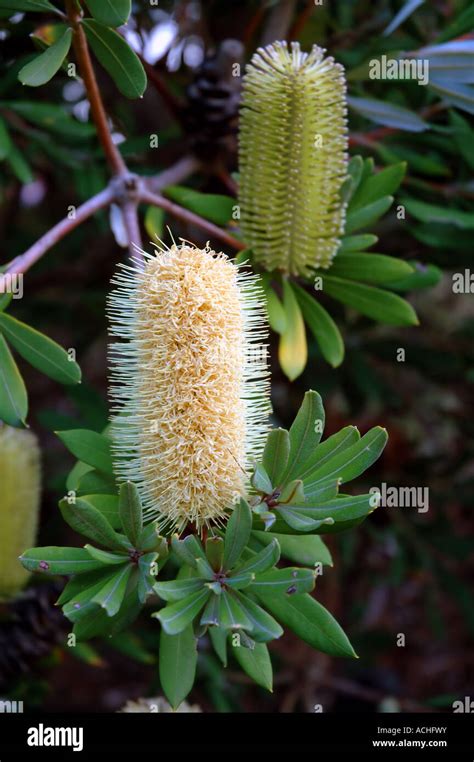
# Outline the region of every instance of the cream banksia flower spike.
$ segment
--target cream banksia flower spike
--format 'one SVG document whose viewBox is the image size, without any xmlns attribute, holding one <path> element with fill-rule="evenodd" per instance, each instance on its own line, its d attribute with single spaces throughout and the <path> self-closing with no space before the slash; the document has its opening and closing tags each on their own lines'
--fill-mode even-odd
<svg viewBox="0 0 474 762">
<path fill-rule="evenodd" d="M 257 50 L 247 67 L 244 79 L 240 126 L 239 151 L 241 224 L 245 239 L 254 252 L 254 260 L 267 270 L 279 270 L 286 274 L 309 276 L 316 268 L 328 268 L 337 252 L 345 221 L 345 207 L 340 197 L 340 189 L 347 173 L 347 154 L 346 85 L 343 67 L 331 57 L 324 58 L 325 50 L 315 45 L 309 54 L 301 52 L 299 43 L 277 42 Z"/>
<path fill-rule="evenodd" d="M 147 515 L 180 531 L 191 521 L 199 531 L 206 525 L 223 521 L 225 514 L 246 492 L 246 470 L 261 454 L 268 429 L 269 403 L 269 377 L 264 340 L 267 335 L 265 308 L 257 276 L 240 271 L 224 254 L 183 243 L 145 255 L 145 265 L 123 265 L 113 281 L 117 288 L 110 294 L 108 310 L 112 335 L 126 341 L 114 343 L 110 347 L 113 451 L 118 481 L 129 480 L 137 485 Z"/>
<path fill-rule="evenodd" d="M 41 487 L 40 452 L 36 436 L 30 431 L 21 430 L 0 424 L 0 600 L 13 597 L 21 591 L 29 576 L 29 572 L 23 568 L 18 558 L 25 548 L 34 545 L 36 539 Z"/>
</svg>

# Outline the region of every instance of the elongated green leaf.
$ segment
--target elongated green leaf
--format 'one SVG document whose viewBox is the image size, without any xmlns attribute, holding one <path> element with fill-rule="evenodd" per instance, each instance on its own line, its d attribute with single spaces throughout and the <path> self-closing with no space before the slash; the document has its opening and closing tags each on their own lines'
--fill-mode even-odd
<svg viewBox="0 0 474 762">
<path fill-rule="evenodd" d="M 265 595 L 264 606 L 272 612 L 280 623 L 294 632 L 303 640 L 316 649 L 334 656 L 357 657 L 347 637 L 340 626 L 329 612 L 310 595 L 306 594 L 299 596 Z"/>
<path fill-rule="evenodd" d="M 59 504 L 60 509 L 64 519 L 75 531 L 104 546 L 116 550 L 128 550 L 128 543 L 124 537 L 116 533 L 102 513 L 100 512 L 89 503 L 81 498 L 77 498 L 74 504 L 70 504 L 67 499 L 62 499 Z"/>
<path fill-rule="evenodd" d="M 75 140 L 85 140 L 91 137 L 95 134 L 95 127 L 88 123 L 80 122 L 70 116 L 63 106 L 54 105 L 49 103 L 42 103 L 37 100 L 33 101 L 26 101 L 13 100 L 11 101 L 2 101 L 1 105 L 6 108 L 10 108 L 31 123 L 56 134 Z"/>
<path fill-rule="evenodd" d="M 63 575 L 78 574 L 98 569 L 103 567 L 102 562 L 92 558 L 86 549 L 77 548 L 49 546 L 49 547 L 34 548 L 26 551 L 20 556 L 20 560 L 23 566 L 29 571 Z"/>
<path fill-rule="evenodd" d="M 239 559 L 243 550 L 247 545 L 250 535 L 252 524 L 252 515 L 248 504 L 242 498 L 239 504 L 235 507 L 228 522 L 225 535 L 225 544 L 223 564 L 225 570 L 232 569 Z"/>
<path fill-rule="evenodd" d="M 99 61 L 112 78 L 122 94 L 129 98 L 141 97 L 146 89 L 147 81 L 146 75 L 141 62 L 123 38 L 115 31 L 92 19 L 84 19 L 82 22 L 89 42 L 92 49 Z"/>
<path fill-rule="evenodd" d="M 171 635 L 177 635 L 188 627 L 204 606 L 208 598 L 211 594 L 208 588 L 203 588 L 183 599 L 169 605 L 159 611 L 152 614 L 152 617 L 159 619 L 165 632 Z"/>
<path fill-rule="evenodd" d="M 282 506 L 278 511 L 278 515 L 293 531 L 305 533 L 308 532 L 314 532 L 334 523 L 333 517 L 320 518 L 316 518 L 311 515 L 306 514 L 297 507 L 289 505 L 290 506 Z M 280 521 L 275 522 L 275 531 L 284 531 Z"/>
<path fill-rule="evenodd" d="M 424 3 L 424 0 L 407 0 L 402 6 L 398 13 L 394 17 L 384 31 L 382 36 L 387 36 L 391 34 Z"/>
<path fill-rule="evenodd" d="M 345 450 L 357 442 L 360 438 L 360 434 L 356 426 L 347 426 L 320 443 L 313 454 L 304 464 L 301 471 L 297 476 L 305 481 L 312 473 L 316 467 L 321 467 L 331 459 Z"/>
<path fill-rule="evenodd" d="M 85 548 L 91 557 L 97 560 L 106 565 L 118 565 L 130 562 L 128 555 L 118 553 L 114 553 L 107 551 L 102 550 L 88 544 L 85 544 Z"/>
<path fill-rule="evenodd" d="M 273 486 L 268 474 L 267 473 L 264 466 L 261 464 L 255 464 L 253 474 L 251 480 L 252 485 L 256 491 L 265 495 L 271 494 L 273 490 Z"/>
<path fill-rule="evenodd" d="M 206 560 L 205 553 L 199 541 L 193 535 L 189 535 L 181 541 L 176 534 L 172 539 L 171 545 L 173 550 L 181 561 L 193 568 L 196 568 L 196 559 L 199 558 Z"/>
<path fill-rule="evenodd" d="M 81 573 L 77 573 L 69 579 L 55 605 L 61 606 L 79 595 L 90 588 L 96 587 L 99 583 L 103 583 L 108 579 L 108 575 L 112 571 L 102 564 L 99 568 L 91 571 Z"/>
<path fill-rule="evenodd" d="M 240 646 L 233 646 L 232 651 L 235 658 L 241 667 L 252 680 L 262 687 L 271 692 L 273 689 L 273 677 L 271 661 L 267 646 L 263 643 L 256 643 L 253 649 L 247 648 Z"/>
<path fill-rule="evenodd" d="M 94 18 L 99 22 L 107 26 L 116 27 L 120 26 L 126 23 L 131 13 L 131 0 L 86 0 L 87 7 Z"/>
<path fill-rule="evenodd" d="M 448 82 L 442 79 L 437 80 L 433 77 L 430 82 L 430 88 L 440 96 L 444 98 L 447 102 L 456 107 L 466 111 L 471 114 L 474 114 L 474 87 L 460 83 Z"/>
<path fill-rule="evenodd" d="M 206 557 L 213 571 L 217 572 L 221 571 L 223 565 L 224 551 L 224 542 L 223 538 L 216 536 L 208 538 L 206 542 Z"/>
<path fill-rule="evenodd" d="M 2 0 L 1 7 L 3 9 L 10 9 L 15 12 L 24 11 L 50 12 L 59 13 L 58 9 L 48 0 Z"/>
<path fill-rule="evenodd" d="M 338 367 L 342 362 L 344 358 L 344 343 L 340 332 L 336 324 L 332 318 L 322 305 L 317 301 L 316 297 L 311 296 L 301 287 L 293 283 L 292 287 L 296 295 L 305 320 L 316 340 L 323 356 L 328 363 L 333 367 Z M 336 263 L 339 255 L 335 261 Z"/>
<path fill-rule="evenodd" d="M 81 498 L 89 503 L 101 513 L 102 513 L 110 525 L 115 529 L 121 530 L 122 526 L 119 515 L 118 508 L 118 498 L 116 495 L 108 494 L 82 494 Z"/>
<path fill-rule="evenodd" d="M 234 206 L 236 203 L 235 199 L 224 195 L 202 193 L 186 187 L 178 186 L 170 186 L 165 189 L 165 195 L 173 201 L 186 208 L 218 225 L 224 225 L 231 219 Z"/>
<path fill-rule="evenodd" d="M 8 293 L 1 294 L 0 297 L 0 311 L 4 311 L 10 304 L 14 295 L 10 292 L 6 292 Z"/>
<path fill-rule="evenodd" d="M 380 427 L 374 427 L 368 432 L 355 444 L 332 457 L 324 463 L 317 466 L 307 478 L 308 488 L 314 483 L 331 479 L 338 479 L 342 483 L 352 480 L 364 472 L 378 459 L 386 444 L 388 438 L 387 431 Z"/>
<path fill-rule="evenodd" d="M 0 160 L 4 160 L 6 157 L 10 156 L 13 148 L 13 144 L 8 130 L 4 120 L 0 117 Z"/>
<path fill-rule="evenodd" d="M 403 107 L 385 101 L 351 96 L 347 98 L 349 107 L 361 115 L 370 120 L 382 125 L 412 132 L 421 132 L 426 130 L 430 127 L 424 120 L 415 113 Z"/>
<path fill-rule="evenodd" d="M 164 220 L 165 216 L 164 212 L 161 208 L 150 206 L 145 213 L 144 224 L 146 230 L 153 240 L 156 240 L 156 237 L 162 238 L 164 226 Z"/>
<path fill-rule="evenodd" d="M 278 486 L 281 478 L 287 466 L 290 449 L 290 441 L 288 432 L 285 429 L 279 428 L 271 430 L 267 438 L 263 455 L 263 465 L 270 479 L 272 484 Z"/>
<path fill-rule="evenodd" d="M 113 464 L 111 452 L 111 441 L 106 437 L 93 431 L 82 429 L 74 429 L 70 430 L 55 432 L 70 452 L 78 459 L 92 466 L 107 475 L 113 475 Z"/>
<path fill-rule="evenodd" d="M 226 578 L 226 585 L 230 588 L 234 590 L 239 590 L 244 589 L 250 585 L 255 579 L 255 574 L 250 572 L 237 572 Z"/>
<path fill-rule="evenodd" d="M 396 294 L 367 285 L 331 276 L 324 276 L 324 289 L 326 293 L 363 314 L 379 322 L 391 325 L 404 326 L 418 325 L 419 321 L 413 308 L 408 302 Z"/>
<path fill-rule="evenodd" d="M 329 550 L 322 539 L 318 535 L 306 536 L 296 535 L 298 536 L 282 535 L 255 530 L 251 533 L 260 542 L 266 545 L 271 543 L 277 539 L 281 549 L 281 555 L 292 562 L 307 566 L 311 566 L 318 563 L 331 566 L 333 565 L 332 558 Z"/>
<path fill-rule="evenodd" d="M 100 591 L 109 580 L 113 579 L 117 570 L 110 567 L 104 568 L 99 578 L 88 588 L 82 590 L 72 597 L 63 607 L 63 613 L 70 621 L 74 623 L 82 620 L 89 615 L 97 611 L 101 607 L 92 600 L 96 593 Z"/>
<path fill-rule="evenodd" d="M 154 586 L 156 579 L 156 574 L 152 572 L 152 567 L 155 563 L 158 557 L 158 553 L 152 552 L 153 553 L 148 553 L 140 557 L 138 565 L 139 569 L 138 590 L 138 596 L 141 603 L 145 603 L 146 599 L 154 592 Z"/>
<path fill-rule="evenodd" d="M 359 234 L 355 235 L 351 235 L 345 236 L 342 240 L 338 253 L 344 253 L 360 251 L 364 251 L 373 245 L 378 242 L 378 237 L 372 234 Z"/>
<path fill-rule="evenodd" d="M 192 627 L 188 626 L 179 635 L 171 636 L 162 630 L 160 637 L 159 660 L 159 673 L 161 685 L 166 697 L 174 709 L 178 707 L 191 690 L 194 683 L 197 661 L 197 642 Z"/>
<path fill-rule="evenodd" d="M 283 635 L 283 630 L 273 617 L 247 596 L 245 594 L 237 593 L 238 600 L 241 606 L 252 625 L 252 629 L 250 630 L 251 636 L 256 642 L 268 642 L 272 640 L 277 639 Z"/>
<path fill-rule="evenodd" d="M 268 542 L 267 546 L 259 552 L 251 555 L 243 564 L 241 564 L 235 572 L 235 574 L 239 575 L 243 573 L 252 573 L 257 574 L 265 571 L 276 564 L 280 557 L 280 547 L 277 539 L 273 538 Z"/>
<path fill-rule="evenodd" d="M 410 198 L 404 198 L 401 202 L 406 208 L 409 213 L 422 222 L 433 223 L 451 224 L 461 229 L 470 230 L 474 230 L 474 213 L 464 211 L 446 206 L 438 206 L 414 199 Z"/>
<path fill-rule="evenodd" d="M 283 305 L 286 318 L 286 327 L 280 338 L 278 354 L 281 367 L 287 377 L 292 381 L 296 379 L 303 371 L 306 365 L 307 359 L 307 346 L 304 322 L 302 314 L 293 290 L 289 282 L 285 279 L 283 282 Z"/>
<path fill-rule="evenodd" d="M 224 667 L 227 667 L 227 631 L 220 627 L 211 627 L 208 631 L 213 647 Z"/>
<path fill-rule="evenodd" d="M 15 427 L 24 427 L 28 411 L 28 401 L 27 392 L 21 375 L 8 346 L 2 335 L 0 335 L 0 419 L 9 425 Z"/>
<path fill-rule="evenodd" d="M 211 595 L 205 607 L 202 615 L 200 619 L 200 624 L 204 626 L 209 626 L 213 628 L 220 625 L 219 611 L 220 607 L 220 597 L 217 595 Z"/>
<path fill-rule="evenodd" d="M 31 327 L 6 314 L 0 314 L 0 331 L 10 343 L 25 360 L 49 377 L 63 384 L 78 384 L 81 379 L 81 371 L 77 363 L 71 359 L 67 352 L 55 342 Z"/>
<path fill-rule="evenodd" d="M 437 267 L 431 264 L 426 265 L 414 261 L 410 262 L 414 269 L 413 273 L 402 278 L 386 283 L 385 287 L 398 291 L 407 291 L 419 289 L 430 288 L 438 284 L 443 276 L 443 272 Z"/>
<path fill-rule="evenodd" d="M 60 68 L 69 51 L 72 40 L 72 29 L 68 27 L 59 40 L 46 49 L 43 53 L 30 62 L 20 70 L 18 77 L 21 83 L 33 87 L 38 87 L 48 82 L 57 72 Z"/>
<path fill-rule="evenodd" d="M 271 329 L 279 334 L 283 334 L 287 326 L 287 320 L 283 305 L 271 285 L 269 277 L 261 277 L 261 284 L 265 294 L 268 318 Z"/>
<path fill-rule="evenodd" d="M 143 527 L 142 506 L 136 485 L 129 481 L 121 484 L 119 496 L 119 510 L 122 526 L 125 533 L 135 548 L 138 547 L 139 540 Z"/>
<path fill-rule="evenodd" d="M 369 226 L 376 222 L 390 207 L 393 201 L 393 196 L 385 196 L 367 205 L 348 213 L 346 223 L 346 233 L 350 234 L 355 231 Z"/>
<path fill-rule="evenodd" d="M 302 404 L 289 430 L 290 448 L 289 463 L 282 480 L 285 484 L 297 477 L 302 466 L 314 452 L 320 441 L 325 422 L 325 414 L 323 404 L 320 396 L 316 391 L 310 390 L 305 393 Z"/>
<path fill-rule="evenodd" d="M 235 593 L 223 591 L 219 598 L 219 619 L 220 623 L 223 628 L 232 630 L 245 629 L 249 630 L 252 629 L 252 624 L 239 602 Z"/>
<path fill-rule="evenodd" d="M 399 186 L 406 172 L 406 162 L 402 162 L 388 167 L 375 174 L 371 175 L 361 184 L 351 200 L 349 211 L 352 212 L 375 202 L 382 197 L 387 196 L 392 196 Z"/>
<path fill-rule="evenodd" d="M 359 252 L 356 254 L 338 254 L 331 268 L 331 276 L 335 276 L 351 280 L 363 281 L 374 284 L 386 284 L 391 281 L 406 277 L 410 277 L 414 272 L 414 268 L 407 262 L 397 258 L 374 253 L 363 253 Z"/>
<path fill-rule="evenodd" d="M 124 599 L 127 586 L 132 570 L 132 565 L 128 564 L 114 574 L 114 575 L 94 597 L 92 600 L 100 605 L 107 613 L 109 617 L 114 616 L 119 610 Z"/>
<path fill-rule="evenodd" d="M 115 491 L 116 487 L 113 477 L 109 476 L 102 472 L 92 469 L 81 476 L 77 490 L 80 496 L 84 497 L 88 494 L 90 494 L 109 496 Z M 107 512 L 102 510 L 98 505 L 97 508 L 106 515 Z M 121 525 L 119 521 L 117 528 L 120 528 Z M 117 503 L 117 517 L 118 515 L 118 501 Z"/>
<path fill-rule="evenodd" d="M 333 523 L 350 521 L 366 516 L 374 510 L 378 506 L 377 496 L 373 494 L 366 494 L 354 496 L 342 496 L 325 504 L 314 506 L 307 505 L 295 506 L 283 506 L 278 512 L 286 519 L 288 513 L 296 514 L 302 518 L 307 518 L 318 522 L 326 519 L 331 518 Z"/>
<path fill-rule="evenodd" d="M 252 592 L 260 594 L 261 597 L 265 598 L 267 594 L 273 595 L 277 593 L 288 595 L 292 595 L 310 592 L 314 588 L 315 580 L 315 573 L 310 569 L 302 569 L 294 567 L 289 567 L 284 569 L 271 570 L 257 575 L 256 579 L 249 588 Z"/>
</svg>

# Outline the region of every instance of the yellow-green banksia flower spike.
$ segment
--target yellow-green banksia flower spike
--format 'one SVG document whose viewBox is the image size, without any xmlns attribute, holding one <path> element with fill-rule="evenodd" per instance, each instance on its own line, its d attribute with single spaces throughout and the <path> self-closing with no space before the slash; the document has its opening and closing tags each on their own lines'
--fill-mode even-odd
<svg viewBox="0 0 474 762">
<path fill-rule="evenodd" d="M 347 173 L 347 124 L 346 85 L 343 67 L 330 57 L 324 58 L 325 50 L 315 45 L 310 53 L 301 52 L 299 43 L 276 42 L 264 48 L 258 49 L 247 66 L 244 78 L 239 141 L 239 198 L 242 230 L 247 244 L 252 248 L 255 261 L 267 270 L 279 270 L 287 274 L 309 276 L 316 268 L 328 268 L 337 252 L 345 221 L 345 206 L 340 197 L 340 190 Z"/>
<path fill-rule="evenodd" d="M 30 431 L 21 430 L 0 424 L 0 601 L 13 597 L 23 588 L 30 574 L 23 568 L 18 558 L 21 553 L 35 544 L 39 512 L 41 485 L 40 452 L 36 436 Z"/>
<path fill-rule="evenodd" d="M 116 474 L 119 480 L 130 480 L 137 485 L 147 515 L 180 531 L 191 521 L 198 529 L 223 519 L 226 511 L 246 492 L 245 470 L 261 454 L 268 429 L 269 403 L 269 377 L 265 340 L 267 331 L 264 301 L 257 276 L 240 271 L 224 254 L 183 243 L 145 255 L 145 265 L 123 265 L 112 282 L 116 287 L 109 297 L 110 334 L 123 340 L 110 346 L 111 378 L 110 391 L 113 407 L 111 431 Z"/>
</svg>

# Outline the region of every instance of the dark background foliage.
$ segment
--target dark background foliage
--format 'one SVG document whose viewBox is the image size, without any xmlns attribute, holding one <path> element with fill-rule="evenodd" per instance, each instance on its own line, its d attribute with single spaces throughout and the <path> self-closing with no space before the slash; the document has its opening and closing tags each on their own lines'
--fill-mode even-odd
<svg viewBox="0 0 474 762">
<path fill-rule="evenodd" d="M 353 663 L 318 654 L 290 634 L 271 646 L 275 667 L 275 691 L 268 695 L 231 667 L 223 673 L 211 651 L 201 651 L 198 680 L 190 698 L 209 711 L 312 711 L 315 704 L 323 704 L 325 711 L 361 711 L 450 709 L 453 700 L 469 695 L 474 619 L 468 580 L 472 562 L 472 499 L 474 495 L 473 413 L 472 408 L 474 312 L 471 294 L 453 294 L 451 275 L 469 266 L 472 228 L 461 228 L 450 220 L 423 222 L 410 215 L 400 223 L 392 210 L 378 226 L 378 252 L 438 264 L 445 272 L 440 284 L 413 297 L 422 328 L 401 329 L 380 326 L 339 306 L 335 316 L 344 333 L 348 355 L 336 371 L 325 365 L 316 346 L 310 344 L 310 361 L 302 377 L 290 384 L 273 360 L 273 398 L 276 423 L 289 426 L 307 388 L 318 389 L 326 403 L 328 434 L 351 422 L 364 431 L 374 424 L 385 425 L 391 436 L 383 457 L 357 485 L 358 490 L 382 483 L 430 488 L 430 510 L 422 515 L 413 508 L 380 508 L 359 529 L 328 539 L 335 565 L 317 580 L 317 595 L 343 625 L 361 659 Z M 414 83 L 366 81 L 361 73 L 368 58 L 392 50 L 415 50 L 436 40 L 467 11 L 469 2 L 427 2 L 392 36 L 380 35 L 401 5 L 396 2 L 334 0 L 316 8 L 312 2 L 273 3 L 214 0 L 204 2 L 162 1 L 157 9 L 136 1 L 129 31 L 138 43 L 148 38 L 149 83 L 143 100 L 129 101 L 122 97 L 107 74 L 97 66 L 99 84 L 116 133 L 127 137 L 119 146 L 133 171 L 153 175 L 193 149 L 206 161 L 188 184 L 206 192 L 230 193 L 235 169 L 235 95 L 225 87 L 225 66 L 208 58 L 225 39 L 243 40 L 245 61 L 261 41 L 289 35 L 306 49 L 316 41 L 347 67 L 353 95 L 383 99 L 420 113 L 431 108 L 431 129 L 421 134 L 381 127 L 350 113 L 351 151 L 374 157 L 377 167 L 395 159 L 408 160 L 408 173 L 399 195 L 420 200 L 453 211 L 473 212 L 472 148 L 455 127 L 458 114 L 470 129 L 471 115 L 445 107 L 430 91 Z M 110 232 L 106 213 L 99 214 L 53 248 L 25 277 L 25 299 L 14 303 L 13 315 L 39 328 L 66 347 L 74 347 L 83 372 L 84 384 L 68 391 L 22 364 L 30 396 L 31 424 L 43 444 L 45 488 L 39 544 L 75 544 L 74 534 L 63 524 L 56 506 L 72 463 L 53 430 L 79 426 L 101 430 L 106 422 L 106 347 L 105 297 L 117 260 L 125 255 Z M 21 117 L 7 102 L 30 100 L 69 107 L 83 120 L 86 107 L 82 88 L 60 75 L 31 95 L 16 79 L 16 73 L 33 53 L 29 35 L 49 18 L 31 13 L 13 23 L 5 21 L 0 92 L 0 110 L 28 167 L 20 179 L 6 162 L 1 165 L 0 264 L 13 259 L 68 211 L 105 186 L 108 173 L 95 135 L 71 135 Z M 65 650 L 56 644 L 50 654 L 10 685 L 11 694 L 48 709 L 98 711 L 118 709 L 128 698 L 156 694 L 157 625 L 144 613 L 132 633 L 113 644 L 102 642 Z M 202 244 L 209 237 L 197 228 L 166 218 L 174 233 Z M 470 34 L 472 24 L 458 26 L 457 36 Z M 406 362 L 396 362 L 399 347 L 406 349 Z M 150 148 L 150 134 L 158 134 L 159 148 Z M 399 633 L 406 635 L 405 647 L 396 646 Z M 216 107 L 215 88 L 226 95 Z M 151 54 L 153 38 L 158 61 Z"/>
</svg>

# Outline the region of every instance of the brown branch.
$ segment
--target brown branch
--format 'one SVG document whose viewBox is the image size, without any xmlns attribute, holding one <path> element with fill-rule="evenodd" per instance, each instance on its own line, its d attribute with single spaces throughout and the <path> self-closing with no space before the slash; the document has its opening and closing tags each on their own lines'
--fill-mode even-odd
<svg viewBox="0 0 474 762">
<path fill-rule="evenodd" d="M 130 257 L 141 259 L 140 249 L 142 249 L 142 242 L 138 212 L 138 205 L 136 201 L 127 201 L 122 204 L 121 210 L 122 211 L 124 227 L 127 233 L 129 253 Z"/>
<path fill-rule="evenodd" d="M 113 142 L 107 119 L 107 117 L 95 75 L 84 30 L 81 24 L 81 13 L 76 4 L 75 0 L 66 0 L 66 6 L 69 22 L 73 29 L 73 42 L 79 69 L 84 84 L 91 109 L 91 113 L 97 130 L 98 137 L 102 145 L 108 163 L 113 174 L 120 174 L 127 171 L 125 163 L 117 147 Z"/>
<path fill-rule="evenodd" d="M 186 155 L 172 166 L 164 170 L 156 176 L 147 179 L 147 186 L 150 191 L 155 192 L 159 192 L 165 188 L 172 185 L 179 184 L 201 168 L 201 162 L 194 155 Z"/>
<path fill-rule="evenodd" d="M 8 274 L 13 273 L 17 274 L 24 273 L 50 249 L 70 232 L 90 217 L 100 210 L 110 205 L 114 199 L 114 192 L 112 188 L 107 187 L 76 209 L 74 217 L 71 218 L 67 217 L 52 228 L 25 252 L 10 262 L 6 270 Z M 0 294 L 2 291 L 3 278 L 0 281 Z"/>
<path fill-rule="evenodd" d="M 313 12 L 316 8 L 314 0 L 307 0 L 307 3 L 304 9 L 295 21 L 290 30 L 288 37 L 289 40 L 297 40 L 304 28 L 306 24 L 309 20 Z"/>
<path fill-rule="evenodd" d="M 173 216 L 190 224 L 194 224 L 209 233 L 212 237 L 220 239 L 229 246 L 238 250 L 245 250 L 246 244 L 232 236 L 228 232 L 212 223 L 158 194 L 153 193 L 145 188 L 140 194 L 141 201 L 161 208 Z"/>
<path fill-rule="evenodd" d="M 261 38 L 261 46 L 265 46 L 277 40 L 284 40 L 288 33 L 294 13 L 296 5 L 296 0 L 279 0 L 270 13 L 267 24 Z"/>
</svg>

